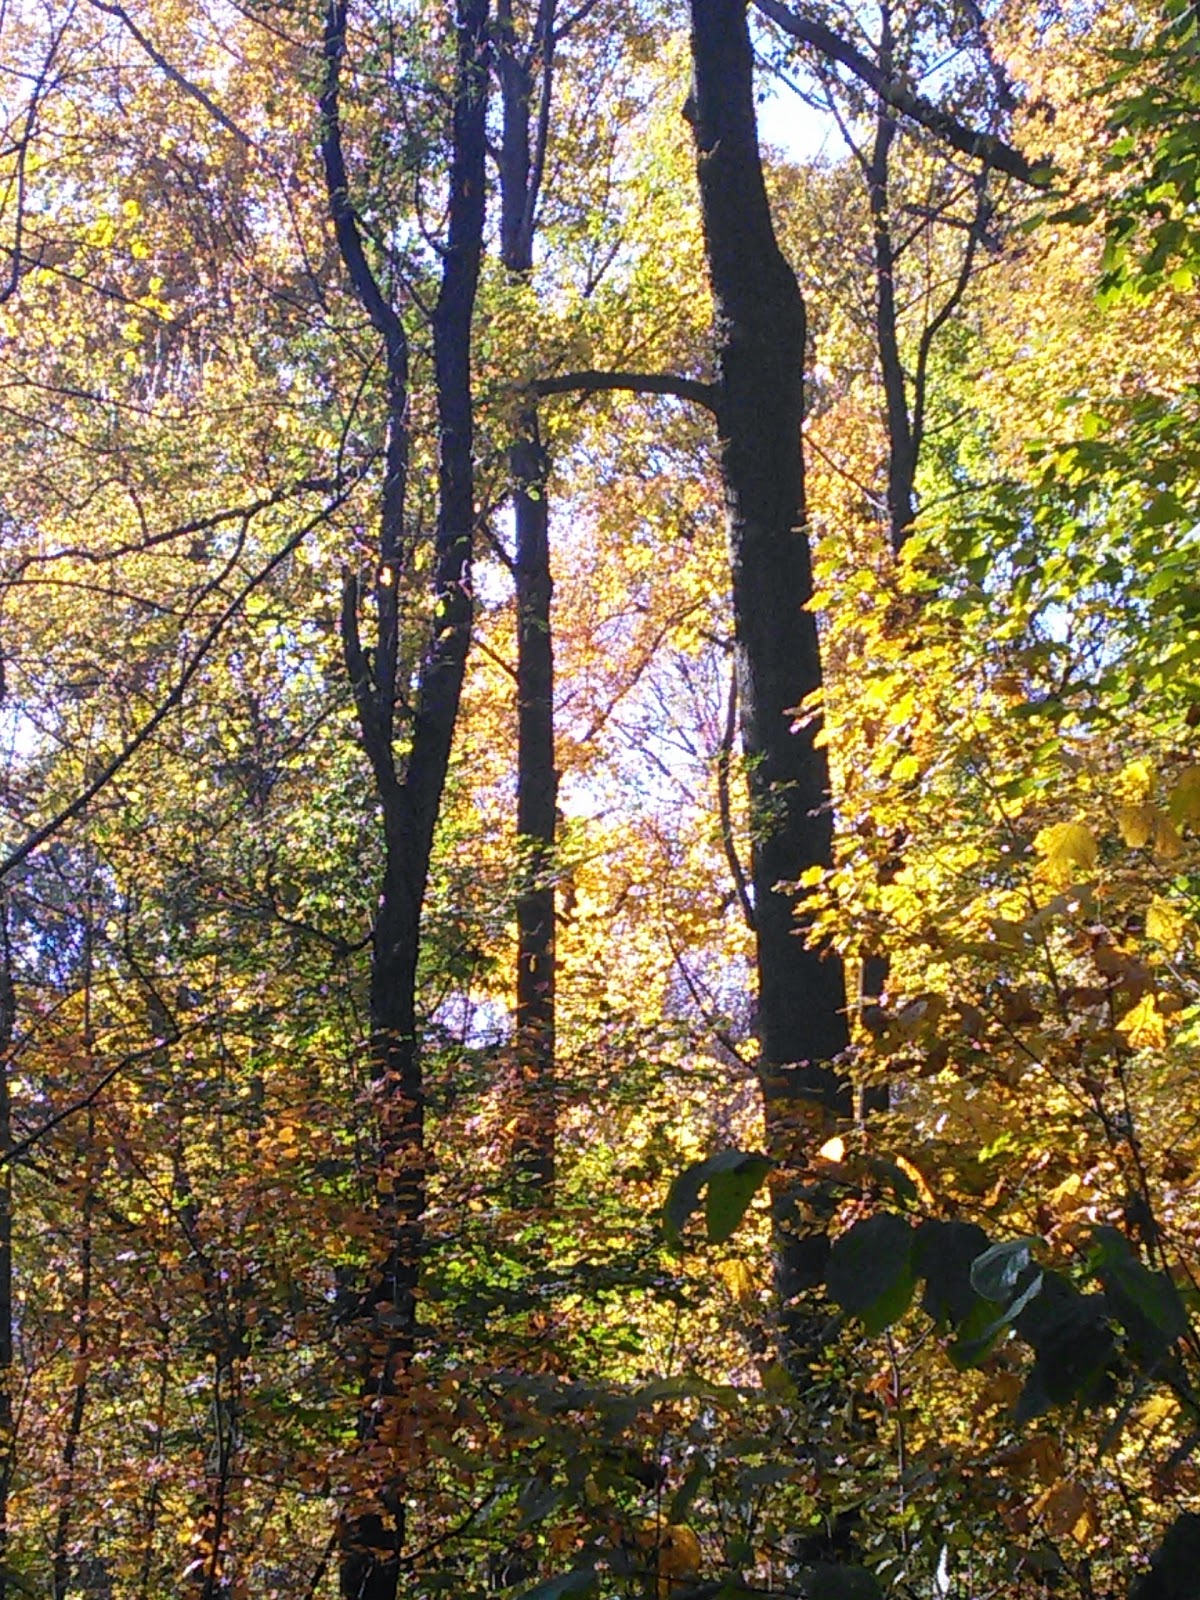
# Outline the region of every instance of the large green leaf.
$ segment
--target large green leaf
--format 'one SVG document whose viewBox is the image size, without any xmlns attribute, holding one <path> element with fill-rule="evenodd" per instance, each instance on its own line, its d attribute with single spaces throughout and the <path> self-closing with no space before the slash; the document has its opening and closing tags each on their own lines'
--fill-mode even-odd
<svg viewBox="0 0 1200 1600">
<path fill-rule="evenodd" d="M 594 1567 L 576 1569 L 543 1581 L 532 1588 L 521 1593 L 516 1600 L 558 1600 L 561 1596 L 585 1593 L 594 1588 L 597 1582 Z"/>
<path fill-rule="evenodd" d="M 1173 1283 L 1166 1273 L 1152 1271 L 1137 1259 L 1125 1237 L 1114 1228 L 1105 1226 L 1093 1229 L 1092 1270 L 1102 1283 L 1111 1313 L 1125 1330 L 1134 1348 L 1150 1363 L 1156 1362 L 1187 1329 L 1187 1315 Z"/>
<path fill-rule="evenodd" d="M 987 1234 L 975 1223 L 931 1219 L 921 1223 L 916 1232 L 913 1257 L 915 1274 L 927 1281 L 921 1307 L 938 1325 L 956 1327 L 966 1319 L 977 1302 L 977 1296 L 971 1280 L 972 1264 L 989 1249 Z"/>
<path fill-rule="evenodd" d="M 1183 1511 L 1168 1529 L 1161 1544 L 1151 1557 L 1150 1571 L 1142 1575 L 1132 1586 L 1129 1600 L 1194 1600 L 1200 1589 L 1198 1578 L 1200 1571 L 1200 1515 Z"/>
<path fill-rule="evenodd" d="M 731 1236 L 772 1165 L 767 1156 L 731 1148 L 690 1166 L 676 1176 L 669 1189 L 663 1212 L 664 1228 L 670 1243 L 678 1244 L 687 1223 L 698 1207 L 701 1193 L 707 1188 L 705 1211 L 707 1236 L 711 1243 L 722 1243 Z"/>
<path fill-rule="evenodd" d="M 764 1155 L 746 1155 L 736 1166 L 715 1172 L 709 1177 L 706 1201 L 706 1227 L 709 1241 L 716 1244 L 725 1242 L 732 1234 L 771 1168 L 771 1163 Z"/>
<path fill-rule="evenodd" d="M 1036 1241 L 1028 1237 L 993 1245 L 975 1260 L 970 1270 L 970 1281 L 975 1291 L 985 1299 L 1000 1303 L 1006 1303 L 1013 1299 L 1018 1291 L 1018 1284 L 1032 1262 L 1031 1248 Z"/>
<path fill-rule="evenodd" d="M 878 1581 L 872 1572 L 862 1567 L 829 1563 L 817 1563 L 801 1579 L 803 1592 L 807 1600 L 881 1600 L 881 1590 Z"/>
<path fill-rule="evenodd" d="M 831 1298 L 847 1312 L 860 1318 L 869 1333 L 877 1333 L 898 1319 L 908 1307 L 916 1284 L 912 1261 L 915 1232 L 905 1218 L 882 1211 L 855 1224 L 833 1243 L 826 1272 L 826 1283 Z"/>
</svg>

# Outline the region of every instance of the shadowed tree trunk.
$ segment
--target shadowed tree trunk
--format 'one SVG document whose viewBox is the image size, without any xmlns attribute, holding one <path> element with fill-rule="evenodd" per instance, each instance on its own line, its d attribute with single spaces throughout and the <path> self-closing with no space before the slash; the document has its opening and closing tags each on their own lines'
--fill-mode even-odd
<svg viewBox="0 0 1200 1600">
<path fill-rule="evenodd" d="M 0 1600 L 6 1600 L 12 1587 L 7 1580 L 10 1541 L 9 1499 L 16 1461 L 15 1413 L 13 1391 L 14 1369 L 13 1270 L 13 1193 L 11 1153 L 13 1144 L 10 1088 L 16 1013 L 16 1000 L 12 974 L 8 903 L 7 897 L 0 901 L 0 1159 L 4 1160 L 0 1172 Z"/>
<path fill-rule="evenodd" d="M 777 1277 L 786 1330 L 797 1325 L 795 1299 L 822 1279 L 827 1244 L 818 1189 L 802 1180 L 807 1157 L 829 1120 L 850 1110 L 848 1083 L 834 1062 L 849 1044 L 843 966 L 834 953 L 806 947 L 803 897 L 794 886 L 808 868 L 831 865 L 833 828 L 827 755 L 818 740 L 820 717 L 807 718 L 793 731 L 798 706 L 823 683 L 816 620 L 805 608 L 813 590 L 806 534 L 802 445 L 805 312 L 797 281 L 775 240 L 759 155 L 752 77 L 752 54 L 744 0 L 692 0 L 693 91 L 687 110 L 694 130 L 707 257 L 716 307 L 718 415 L 730 545 L 741 731 L 749 784 L 763 1091 L 771 1153 L 781 1165 L 775 1192 Z"/>
<path fill-rule="evenodd" d="M 553 878 L 557 799 L 554 739 L 554 673 L 546 458 L 540 442 L 536 407 L 531 401 L 519 414 L 509 452 L 516 544 L 514 567 L 518 620 L 518 792 L 517 815 L 521 879 L 517 903 L 518 939 L 515 1034 L 517 1117 L 513 1154 L 518 1203 L 551 1202 L 555 1173 L 555 890 Z M 528 280 L 532 270 L 537 208 L 545 155 L 553 65 L 555 0 L 541 0 L 528 44 L 517 37 L 510 0 L 499 0 L 496 55 L 503 107 L 502 139 L 498 157 L 501 197 L 501 258 L 515 280 Z M 532 123 L 536 84 L 538 97 L 538 122 Z"/>
<path fill-rule="evenodd" d="M 383 817 L 384 866 L 374 930 L 370 983 L 370 1063 L 378 1124 L 377 1210 L 389 1249 L 360 1303 L 365 1349 L 364 1408 L 360 1427 L 370 1509 L 349 1514 L 341 1531 L 340 1584 L 344 1600 L 395 1600 L 404 1538 L 403 1464 L 391 1458 L 386 1442 L 404 1400 L 413 1356 L 425 1196 L 424 1088 L 417 1027 L 416 986 L 422 910 L 436 826 L 457 718 L 472 623 L 471 568 L 475 522 L 470 344 L 485 212 L 486 105 L 488 77 L 487 0 L 460 0 L 456 17 L 456 57 L 447 232 L 433 333 L 439 449 L 438 508 L 433 571 L 434 622 L 424 645 L 411 712 L 408 758 L 400 764 L 395 751 L 400 582 L 407 563 L 406 499 L 409 464 L 408 339 L 401 317 L 384 294 L 367 260 L 350 196 L 339 125 L 339 72 L 346 45 L 346 4 L 332 0 L 326 12 L 322 147 L 328 193 L 340 254 L 354 291 L 385 346 L 388 420 L 378 559 L 374 577 L 376 644 L 369 656 L 360 642 L 358 578 L 348 575 L 342 599 L 343 651 Z"/>
</svg>

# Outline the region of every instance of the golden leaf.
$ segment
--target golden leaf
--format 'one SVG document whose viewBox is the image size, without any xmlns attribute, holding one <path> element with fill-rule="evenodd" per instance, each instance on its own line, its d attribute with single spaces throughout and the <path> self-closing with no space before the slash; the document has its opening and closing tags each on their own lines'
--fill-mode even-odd
<svg viewBox="0 0 1200 1600">
<path fill-rule="evenodd" d="M 1187 919 L 1182 910 L 1177 904 L 1156 895 L 1152 900 L 1146 914 L 1145 927 L 1148 936 L 1172 952 L 1178 948 L 1187 925 Z"/>
<path fill-rule="evenodd" d="M 739 1303 L 747 1304 L 754 1300 L 757 1287 L 753 1273 L 744 1261 L 733 1259 L 720 1263 L 717 1268 L 717 1273 Z"/>
<path fill-rule="evenodd" d="M 1141 848 L 1148 844 L 1154 835 L 1157 812 L 1156 807 L 1146 804 L 1127 804 L 1117 808 L 1117 819 L 1118 827 L 1124 842 L 1129 848 Z"/>
<path fill-rule="evenodd" d="M 1034 1505 L 1034 1513 L 1042 1518 L 1046 1530 L 1053 1538 L 1069 1535 L 1082 1544 L 1093 1536 L 1097 1528 L 1096 1513 L 1084 1485 L 1067 1479 L 1047 1490 Z"/>
<path fill-rule="evenodd" d="M 1042 858 L 1041 868 L 1044 876 L 1057 887 L 1066 888 L 1075 880 L 1077 868 L 1087 873 L 1095 866 L 1098 853 L 1096 841 L 1089 828 L 1080 822 L 1065 822 L 1050 825 L 1040 830 L 1034 841 L 1034 847 Z"/>
<path fill-rule="evenodd" d="M 1147 800 L 1153 788 L 1153 771 L 1145 761 L 1140 759 L 1128 764 L 1116 778 L 1115 787 L 1121 795 L 1135 806 L 1139 806 Z"/>
<path fill-rule="evenodd" d="M 1163 812 L 1156 812 L 1154 825 L 1153 844 L 1154 853 L 1159 859 L 1168 860 L 1177 858 L 1183 852 L 1183 842 L 1173 822 Z"/>
<path fill-rule="evenodd" d="M 660 1572 L 675 1577 L 692 1577 L 699 1571 L 702 1555 L 699 1539 L 693 1530 L 687 1526 L 668 1526 L 663 1533 L 658 1552 Z"/>
<path fill-rule="evenodd" d="M 1129 1045 L 1134 1049 L 1151 1049 L 1162 1048 L 1166 1043 L 1166 1032 L 1164 1020 L 1158 1009 L 1154 994 L 1145 994 L 1117 1025 L 1118 1030 L 1126 1035 Z"/>
<path fill-rule="evenodd" d="M 1177 824 L 1200 822 L 1200 766 L 1191 766 L 1184 770 L 1174 785 L 1168 800 L 1168 807 L 1172 821 Z"/>
</svg>

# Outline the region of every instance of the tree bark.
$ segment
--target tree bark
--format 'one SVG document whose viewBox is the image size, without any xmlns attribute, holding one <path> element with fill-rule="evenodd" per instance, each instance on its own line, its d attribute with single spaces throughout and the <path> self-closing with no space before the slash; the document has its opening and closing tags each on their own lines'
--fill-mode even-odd
<svg viewBox="0 0 1200 1600">
<path fill-rule="evenodd" d="M 531 403 L 521 409 L 509 450 L 509 471 L 513 494 L 517 620 L 518 789 L 517 816 L 520 882 L 517 903 L 517 950 L 514 1091 L 517 1099 L 513 1159 L 517 1203 L 549 1204 L 553 1197 L 556 1145 L 555 1062 L 556 897 L 553 876 L 557 810 L 551 572 L 549 549 L 548 463 L 540 440 L 536 407 Z M 541 0 L 528 49 L 517 38 L 510 0 L 499 0 L 497 62 L 504 109 L 499 166 L 501 201 L 501 258 L 509 274 L 520 282 L 530 277 L 553 65 L 555 0 Z M 535 68 L 540 66 L 539 127 L 532 131 Z"/>
<path fill-rule="evenodd" d="M 326 16 L 322 146 L 331 210 L 342 258 L 355 292 L 386 346 L 388 432 L 375 589 L 376 641 L 370 658 L 361 646 L 358 622 L 359 582 L 349 576 L 343 595 L 342 630 L 346 665 L 383 815 L 384 865 L 374 932 L 370 984 L 370 1068 L 378 1114 L 377 1210 L 388 1244 L 386 1257 L 361 1298 L 365 1359 L 362 1434 L 368 1466 L 403 1403 L 414 1351 L 426 1173 L 423 1070 L 419 1051 L 416 988 L 423 901 L 457 718 L 473 618 L 471 571 L 475 527 L 471 334 L 483 238 L 488 70 L 488 0 L 460 0 L 456 16 L 456 65 L 449 180 L 448 229 L 433 330 L 439 444 L 438 509 L 434 556 L 434 619 L 417 677 L 407 761 L 398 769 L 394 745 L 398 653 L 398 591 L 404 565 L 406 492 L 409 462 L 408 342 L 401 318 L 382 292 L 367 261 L 350 199 L 341 145 L 338 94 L 346 24 L 345 0 L 331 0 Z M 402 1463 L 391 1462 L 371 1494 L 376 1508 L 349 1514 L 341 1530 L 340 1589 L 345 1600 L 395 1600 L 405 1532 Z"/>
<path fill-rule="evenodd" d="M 13 1214 L 13 1140 L 11 1106 L 12 1056 L 16 1019 L 16 1001 L 9 930 L 8 897 L 0 901 L 0 1159 L 4 1163 L 0 1169 L 0 1600 L 5 1600 L 12 1588 L 7 1578 L 11 1537 L 8 1502 L 15 1469 L 17 1448 L 14 1397 Z"/>
<path fill-rule="evenodd" d="M 809 717 L 793 732 L 798 707 L 823 684 L 816 620 L 805 608 L 812 595 L 811 559 L 806 536 L 802 445 L 805 312 L 798 284 L 775 239 L 759 156 L 746 0 L 692 0 L 693 91 L 688 110 L 695 137 L 707 256 L 716 309 L 719 426 L 731 557 L 741 732 L 749 784 L 763 1091 L 771 1153 L 782 1166 L 776 1190 L 777 1280 L 787 1326 L 797 1296 L 821 1281 L 827 1248 L 818 1195 L 801 1178 L 814 1137 L 829 1119 L 850 1111 L 848 1084 L 835 1062 L 848 1043 L 844 972 L 834 952 L 806 947 L 804 895 L 794 886 L 808 868 L 831 866 L 833 829 L 827 756 L 818 738 L 820 717 Z"/>
</svg>

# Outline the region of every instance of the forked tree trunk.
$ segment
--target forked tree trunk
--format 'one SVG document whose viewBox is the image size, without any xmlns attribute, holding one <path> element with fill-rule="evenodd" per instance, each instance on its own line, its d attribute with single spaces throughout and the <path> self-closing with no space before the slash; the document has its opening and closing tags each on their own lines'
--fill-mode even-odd
<svg viewBox="0 0 1200 1600">
<path fill-rule="evenodd" d="M 345 0 L 331 0 L 326 14 L 322 146 L 331 211 L 343 263 L 359 299 L 385 344 L 388 388 L 388 433 L 375 593 L 377 638 L 371 656 L 360 645 L 357 579 L 347 578 L 342 611 L 343 646 L 360 726 L 383 815 L 385 859 L 375 924 L 370 984 L 370 1067 L 378 1113 L 377 1210 L 388 1245 L 384 1259 L 359 1299 L 364 1349 L 363 1465 L 372 1481 L 361 1486 L 374 1507 L 347 1515 L 340 1537 L 340 1586 L 344 1600 L 396 1600 L 404 1539 L 404 1466 L 385 1444 L 405 1403 L 414 1348 L 425 1200 L 424 1082 L 419 1048 L 416 989 L 423 901 L 457 718 L 473 618 L 471 575 L 475 522 L 470 346 L 485 214 L 486 111 L 488 84 L 488 0 L 458 0 L 447 238 L 433 332 L 439 446 L 438 511 L 434 558 L 434 621 L 418 671 L 407 760 L 398 767 L 394 746 L 399 614 L 397 595 L 407 562 L 405 511 L 409 461 L 408 342 L 401 318 L 380 289 L 366 258 L 350 198 L 340 133 L 339 71 L 346 44 Z"/>
<path fill-rule="evenodd" d="M 821 719 L 809 718 L 792 731 L 802 702 L 823 684 L 816 620 L 805 608 L 812 594 L 811 559 L 806 536 L 802 445 L 805 312 L 796 278 L 775 240 L 759 155 L 745 0 L 692 0 L 693 94 L 688 108 L 694 131 L 707 256 L 715 303 L 721 449 L 731 558 L 741 730 L 750 794 L 762 1084 L 771 1153 L 781 1165 L 775 1193 L 777 1277 L 786 1330 L 796 1315 L 795 1298 L 822 1280 L 827 1243 L 819 1215 L 820 1195 L 801 1178 L 809 1154 L 830 1119 L 850 1111 L 848 1084 L 835 1062 L 849 1043 L 843 966 L 833 952 L 806 947 L 803 895 L 793 887 L 808 868 L 831 865 L 833 829 L 827 756 L 817 737 Z"/>
</svg>

